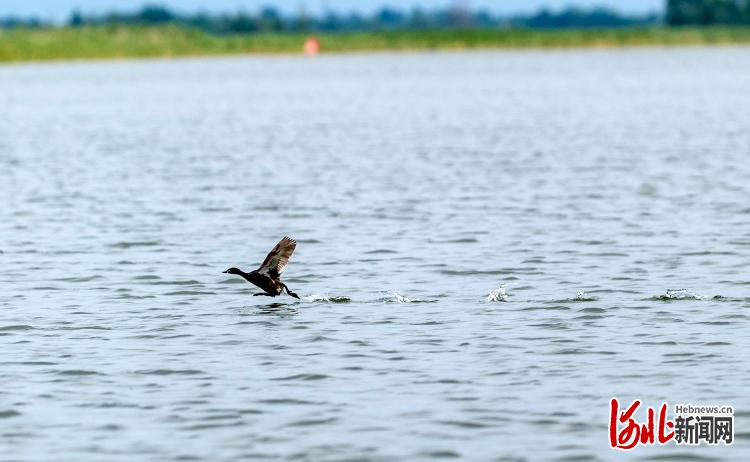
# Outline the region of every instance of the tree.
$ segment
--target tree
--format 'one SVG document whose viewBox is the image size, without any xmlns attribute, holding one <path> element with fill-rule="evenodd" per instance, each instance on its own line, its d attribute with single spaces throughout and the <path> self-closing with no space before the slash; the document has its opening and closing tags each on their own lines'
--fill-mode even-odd
<svg viewBox="0 0 750 462">
<path fill-rule="evenodd" d="M 84 21 L 82 15 L 79 10 L 74 10 L 71 14 L 71 15 L 68 21 L 69 26 L 74 27 L 79 27 L 83 25 Z"/>
<path fill-rule="evenodd" d="M 145 5 L 136 16 L 136 19 L 145 23 L 161 23 L 170 21 L 176 18 L 174 14 L 165 7 L 157 5 Z"/>
<path fill-rule="evenodd" d="M 409 18 L 409 27 L 413 29 L 426 29 L 429 25 L 429 19 L 426 13 L 420 7 L 416 7 L 412 9 Z"/>
<path fill-rule="evenodd" d="M 282 30 L 282 26 L 283 24 L 281 16 L 276 8 L 270 6 L 266 6 L 261 9 L 259 20 L 261 30 L 266 31 L 278 31 Z"/>
<path fill-rule="evenodd" d="M 380 28 L 391 29 L 397 28 L 404 23 L 404 19 L 403 14 L 398 10 L 387 7 L 383 7 L 375 13 L 374 18 L 376 23 Z"/>
<path fill-rule="evenodd" d="M 733 24 L 750 23 L 750 1 L 746 0 L 668 0 L 666 7 L 666 23 L 671 26 L 724 24 Z"/>
</svg>

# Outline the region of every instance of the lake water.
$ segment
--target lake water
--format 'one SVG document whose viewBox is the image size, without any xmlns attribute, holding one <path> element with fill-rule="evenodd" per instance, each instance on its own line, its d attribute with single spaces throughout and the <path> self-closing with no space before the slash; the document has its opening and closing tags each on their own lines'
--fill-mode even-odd
<svg viewBox="0 0 750 462">
<path fill-rule="evenodd" d="M 193 461 L 268 460 L 351 461 L 460 460 L 750 460 L 750 335 L 750 162 L 750 48 L 651 49 L 388 54 L 299 57 L 250 57 L 0 66 L 0 459 L 11 461 Z M 607 428 L 611 396 L 656 407 L 662 402 L 734 405 L 736 442 L 728 447 L 655 446 L 617 454 L 609 448 Z M 303 299 L 252 297 L 257 288 L 222 271 L 233 265 L 251 271 L 286 233 L 300 242 L 283 279 Z"/>
</svg>

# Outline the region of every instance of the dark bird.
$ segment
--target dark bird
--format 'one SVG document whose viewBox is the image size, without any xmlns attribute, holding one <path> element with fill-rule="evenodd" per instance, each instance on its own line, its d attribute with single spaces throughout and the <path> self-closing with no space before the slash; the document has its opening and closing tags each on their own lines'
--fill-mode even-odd
<svg viewBox="0 0 750 462">
<path fill-rule="evenodd" d="M 291 291 L 280 279 L 280 275 L 288 264 L 290 258 L 296 247 L 296 241 L 288 237 L 284 237 L 269 253 L 261 265 L 258 269 L 247 273 L 237 268 L 232 267 L 222 273 L 226 273 L 240 275 L 249 282 L 262 289 L 265 292 L 253 294 L 256 296 L 269 296 L 274 297 L 282 294 L 284 290 L 291 296 L 298 299 L 300 298 L 297 294 Z"/>
</svg>

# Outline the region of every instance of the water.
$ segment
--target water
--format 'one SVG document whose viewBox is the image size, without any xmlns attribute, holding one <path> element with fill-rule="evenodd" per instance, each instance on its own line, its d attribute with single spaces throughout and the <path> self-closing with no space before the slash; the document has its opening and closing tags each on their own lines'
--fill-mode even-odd
<svg viewBox="0 0 750 462">
<path fill-rule="evenodd" d="M 641 49 L 637 50 L 498 52 L 232 58 L 0 66 L 0 349 L 0 447 L 3 460 L 114 461 L 147 460 L 478 460 L 747 460 L 750 454 L 748 329 L 750 237 L 750 134 L 750 48 Z M 616 455 L 607 446 L 608 401 L 612 395 L 657 407 L 661 402 L 734 405 L 737 443 L 730 447 L 652 447 Z M 252 297 L 255 287 L 220 272 L 231 266 L 252 270 L 285 233 L 300 241 L 284 279 L 303 299 Z"/>
</svg>

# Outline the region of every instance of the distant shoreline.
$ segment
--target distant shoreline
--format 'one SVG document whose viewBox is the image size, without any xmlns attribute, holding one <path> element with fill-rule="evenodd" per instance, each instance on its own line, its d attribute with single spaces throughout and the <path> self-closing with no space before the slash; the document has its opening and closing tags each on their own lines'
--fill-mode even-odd
<svg viewBox="0 0 750 462">
<path fill-rule="evenodd" d="M 719 45 L 750 44 L 750 27 L 721 27 L 577 29 L 544 30 L 532 29 L 420 30 L 408 30 L 348 33 L 215 35 L 198 30 L 172 25 L 160 26 L 104 26 L 0 30 L 0 62 L 54 61 L 67 60 L 146 58 L 254 54 L 302 54 L 304 38 L 314 34 L 321 43 L 321 53 L 398 51 L 576 48 L 609 48 L 641 46 Z"/>
</svg>

